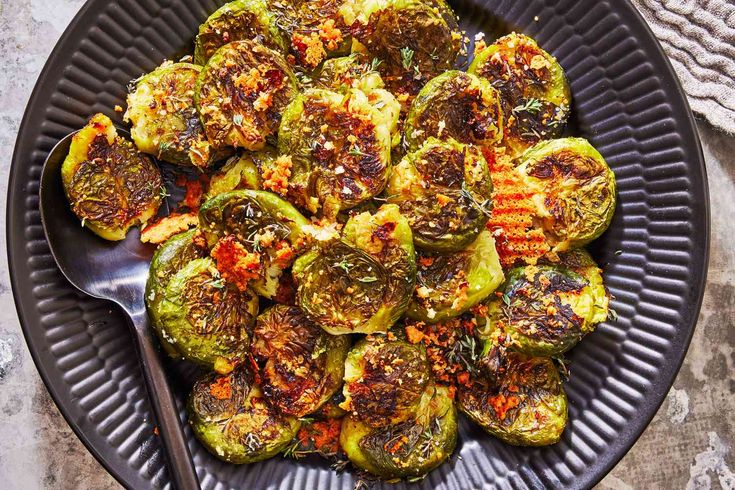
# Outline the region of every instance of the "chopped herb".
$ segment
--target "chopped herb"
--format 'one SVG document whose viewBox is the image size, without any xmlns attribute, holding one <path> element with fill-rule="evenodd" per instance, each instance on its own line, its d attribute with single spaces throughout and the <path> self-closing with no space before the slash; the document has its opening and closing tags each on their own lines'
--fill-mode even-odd
<svg viewBox="0 0 735 490">
<path fill-rule="evenodd" d="M 237 114 L 233 116 L 233 124 L 235 124 L 237 126 L 241 126 L 244 118 L 242 114 Z"/>
<path fill-rule="evenodd" d="M 170 197 L 170 192 L 169 194 L 166 187 L 162 185 L 159 191 L 159 195 L 162 200 L 167 199 L 165 198 Z"/>
<path fill-rule="evenodd" d="M 511 305 L 511 301 L 509 296 L 506 292 L 502 295 L 502 299 L 506 306 L 510 306 Z"/>
<path fill-rule="evenodd" d="M 382 63 L 382 60 L 381 60 L 377 58 L 373 58 L 370 65 L 370 71 L 372 72 L 376 72 L 378 68 Z"/>
<path fill-rule="evenodd" d="M 529 98 L 523 105 L 519 105 L 512 109 L 512 113 L 527 112 L 533 114 L 537 114 L 543 107 L 541 101 L 535 98 Z"/>
<path fill-rule="evenodd" d="M 373 276 L 366 276 L 368 277 L 363 277 L 358 279 L 359 282 L 368 283 L 370 283 L 378 281 L 378 278 Z"/>
<path fill-rule="evenodd" d="M 348 153 L 352 156 L 370 156 L 370 155 L 361 151 L 359 147 L 356 145 L 350 149 Z"/>
<path fill-rule="evenodd" d="M 407 47 L 405 47 L 400 50 L 401 54 L 402 62 L 404 69 L 409 70 L 411 67 L 413 61 L 414 51 Z"/>
<path fill-rule="evenodd" d="M 618 319 L 618 315 L 615 309 L 609 308 L 608 315 L 608 319 L 610 319 L 612 321 L 617 321 Z"/>
<path fill-rule="evenodd" d="M 345 260 L 340 261 L 342 262 L 336 263 L 335 262 L 334 266 L 343 270 L 347 273 L 349 274 L 352 266 L 354 265 L 350 263 Z"/>
</svg>

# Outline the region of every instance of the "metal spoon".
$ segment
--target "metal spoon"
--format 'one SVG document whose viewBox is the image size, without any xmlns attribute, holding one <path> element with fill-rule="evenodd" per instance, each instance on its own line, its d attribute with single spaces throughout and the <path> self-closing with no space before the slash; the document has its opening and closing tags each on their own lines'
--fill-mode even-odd
<svg viewBox="0 0 735 490">
<path fill-rule="evenodd" d="M 73 286 L 91 296 L 111 301 L 117 304 L 126 312 L 137 348 L 151 404 L 156 418 L 167 457 L 169 473 L 175 488 L 182 490 L 200 489 L 198 480 L 179 418 L 177 406 L 164 372 L 156 341 L 153 337 L 144 301 L 144 291 L 154 247 L 140 242 L 138 230 L 131 230 L 125 240 L 117 242 L 105 241 L 81 226 L 79 219 L 72 213 L 64 192 L 61 179 L 61 167 L 71 145 L 72 133 L 61 140 L 49 154 L 43 167 L 40 184 L 40 211 L 43 228 L 53 257 L 62 273 Z M 124 131 L 118 129 L 119 135 L 125 135 Z"/>
</svg>

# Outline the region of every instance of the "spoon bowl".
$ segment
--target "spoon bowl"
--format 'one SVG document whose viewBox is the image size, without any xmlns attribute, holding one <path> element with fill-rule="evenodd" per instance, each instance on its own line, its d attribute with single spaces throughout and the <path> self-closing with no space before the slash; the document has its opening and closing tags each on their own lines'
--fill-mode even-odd
<svg viewBox="0 0 735 490">
<path fill-rule="evenodd" d="M 126 312 L 138 349 L 140 362 L 147 385 L 150 402 L 156 417 L 167 458 L 169 471 L 176 488 L 183 490 L 198 489 L 199 485 L 179 417 L 179 411 L 163 370 L 161 354 L 150 327 L 144 297 L 150 262 L 156 246 L 140 242 L 139 228 L 131 229 L 124 240 L 114 242 L 105 240 L 83 227 L 72 211 L 64 191 L 61 176 L 61 166 L 68 153 L 74 133 L 63 138 L 50 152 L 44 164 L 40 181 L 40 212 L 43 228 L 53 257 L 62 273 L 73 286 L 90 296 L 115 302 Z M 127 136 L 126 132 L 118 128 L 118 135 Z"/>
</svg>

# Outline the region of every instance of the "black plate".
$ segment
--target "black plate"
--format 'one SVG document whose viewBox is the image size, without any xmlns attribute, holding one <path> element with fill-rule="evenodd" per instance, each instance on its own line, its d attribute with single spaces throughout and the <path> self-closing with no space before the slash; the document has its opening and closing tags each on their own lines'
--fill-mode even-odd
<svg viewBox="0 0 735 490">
<path fill-rule="evenodd" d="M 592 248 L 604 268 L 619 319 L 604 324 L 571 353 L 571 380 L 566 386 L 570 401 L 570 423 L 559 445 L 536 449 L 514 448 L 497 442 L 463 420 L 458 454 L 421 483 L 427 488 L 530 488 L 543 487 L 586 488 L 600 480 L 634 443 L 661 404 L 685 355 L 701 304 L 708 259 L 709 225 L 708 195 L 702 153 L 688 105 L 672 69 L 644 21 L 626 0 L 457 0 L 452 3 L 471 36 L 480 29 L 490 34 L 513 28 L 533 36 L 559 59 L 573 85 L 575 132 L 589 138 L 611 165 L 618 178 L 619 206 L 609 232 Z M 189 50 L 198 25 L 223 1 L 201 0 L 91 0 L 83 7 L 55 48 L 33 93 L 19 133 L 10 176 L 7 223 L 9 261 L 16 304 L 29 348 L 49 391 L 74 431 L 108 470 L 127 487 L 141 489 L 168 483 L 134 351 L 123 316 L 108 303 L 80 295 L 64 280 L 53 262 L 41 229 L 38 207 L 38 178 L 46 154 L 62 136 L 82 126 L 91 114 L 101 111 L 121 121 L 113 106 L 124 105 L 127 83 L 158 65 L 164 58 L 178 56 Z M 337 475 L 319 461 L 296 462 L 279 458 L 243 468 L 225 464 L 212 458 L 192 439 L 190 444 L 204 488 L 351 488 L 355 478 L 350 474 Z M 182 365 L 169 366 L 178 395 L 183 398 L 193 374 Z"/>
</svg>

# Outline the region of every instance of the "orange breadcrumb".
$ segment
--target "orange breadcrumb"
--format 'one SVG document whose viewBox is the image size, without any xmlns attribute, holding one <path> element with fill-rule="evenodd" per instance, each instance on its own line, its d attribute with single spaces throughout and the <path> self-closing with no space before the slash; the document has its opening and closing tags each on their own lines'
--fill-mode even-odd
<svg viewBox="0 0 735 490">
<path fill-rule="evenodd" d="M 275 168 L 264 168 L 262 174 L 263 180 L 262 189 L 270 190 L 278 194 L 285 195 L 288 190 L 289 179 L 291 175 L 292 161 L 291 156 L 287 155 L 280 155 L 275 161 Z"/>
<path fill-rule="evenodd" d="M 262 269 L 260 254 L 253 252 L 249 252 L 233 235 L 229 235 L 219 241 L 212 250 L 211 257 L 215 260 L 217 268 L 226 280 L 233 283 L 242 291 L 246 289 L 250 281 L 259 277 Z"/>
<path fill-rule="evenodd" d="M 326 45 L 328 50 L 336 50 L 343 41 L 343 36 L 341 30 L 335 26 L 335 19 L 327 19 L 320 27 L 319 32 L 319 36 Z"/>
<path fill-rule="evenodd" d="M 232 394 L 231 382 L 229 376 L 223 376 L 225 377 L 220 377 L 214 382 L 210 386 L 210 394 L 214 397 L 219 400 L 225 400 L 231 398 Z"/>
<path fill-rule="evenodd" d="M 146 243 L 160 244 L 164 242 L 169 238 L 177 234 L 185 231 L 198 225 L 198 213 L 194 212 L 182 213 L 178 213 L 174 212 L 167 216 L 148 223 L 141 231 L 141 242 Z"/>
<path fill-rule="evenodd" d="M 507 397 L 502 393 L 495 396 L 487 398 L 493 408 L 497 416 L 500 420 L 504 420 L 508 411 L 513 408 L 519 405 L 521 399 L 517 396 L 513 395 Z"/>
<path fill-rule="evenodd" d="M 326 58 L 327 54 L 322 41 L 318 33 L 313 31 L 308 37 L 297 32 L 292 35 L 292 43 L 296 51 L 301 54 L 302 62 L 309 67 L 316 67 Z"/>
</svg>

